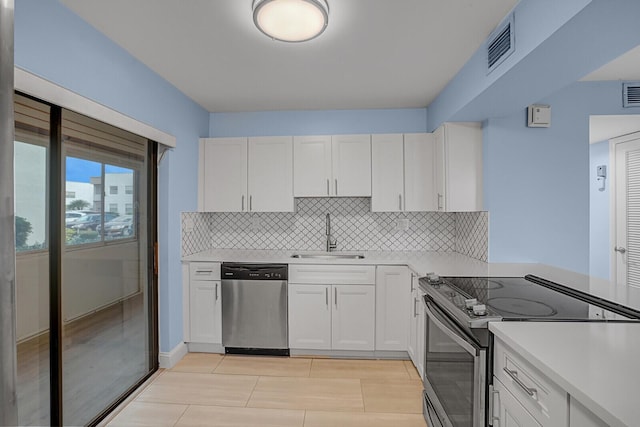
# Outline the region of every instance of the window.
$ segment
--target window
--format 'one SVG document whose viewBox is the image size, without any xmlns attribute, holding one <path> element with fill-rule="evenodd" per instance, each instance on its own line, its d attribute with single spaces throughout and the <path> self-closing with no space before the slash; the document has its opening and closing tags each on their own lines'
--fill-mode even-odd
<svg viewBox="0 0 640 427">
<path fill-rule="evenodd" d="M 125 188 L 125 194 L 129 195 L 133 194 L 133 186 L 131 185 L 126 185 Z"/>
<path fill-rule="evenodd" d="M 118 187 L 116 186 L 110 186 L 110 190 L 109 194 L 112 195 L 117 195 L 118 193 Z"/>
<path fill-rule="evenodd" d="M 128 215 L 132 215 L 133 213 L 133 204 L 129 203 L 126 203 L 125 206 L 125 213 Z"/>
<path fill-rule="evenodd" d="M 114 213 L 118 213 L 118 204 L 116 203 L 110 203 L 109 206 L 109 212 Z"/>
</svg>

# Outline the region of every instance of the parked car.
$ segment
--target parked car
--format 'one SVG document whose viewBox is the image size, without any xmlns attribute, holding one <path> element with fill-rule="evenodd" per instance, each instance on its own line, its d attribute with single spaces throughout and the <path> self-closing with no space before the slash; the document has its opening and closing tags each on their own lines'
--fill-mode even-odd
<svg viewBox="0 0 640 427">
<path fill-rule="evenodd" d="M 101 223 L 101 218 L 102 214 L 99 213 L 95 214 L 89 214 L 82 217 L 73 222 L 70 227 L 71 228 L 77 231 L 86 230 L 96 230 Z M 105 221 L 106 222 L 110 221 L 119 216 L 117 213 L 106 212 L 108 213 L 104 213 Z"/>
<path fill-rule="evenodd" d="M 65 227 L 69 228 L 75 223 L 82 218 L 90 214 L 98 214 L 101 212 L 97 211 L 75 210 L 70 211 L 65 211 Z"/>
<path fill-rule="evenodd" d="M 134 234 L 134 230 L 133 215 L 123 215 L 125 216 L 120 216 L 108 222 L 105 222 L 104 227 L 105 232 L 104 233 L 106 237 L 126 236 L 130 236 Z M 100 225 L 96 229 L 99 233 L 101 230 Z"/>
</svg>

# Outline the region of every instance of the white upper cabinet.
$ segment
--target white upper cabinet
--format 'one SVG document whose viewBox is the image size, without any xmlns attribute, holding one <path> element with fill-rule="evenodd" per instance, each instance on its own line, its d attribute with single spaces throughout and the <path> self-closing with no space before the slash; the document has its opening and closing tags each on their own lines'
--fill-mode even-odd
<svg viewBox="0 0 640 427">
<path fill-rule="evenodd" d="M 294 137 L 294 197 L 325 197 L 329 196 L 352 197 L 371 197 L 371 135 L 342 135 L 340 136 L 310 136 Z"/>
<path fill-rule="evenodd" d="M 338 136 L 332 136 L 332 156 L 334 195 L 346 197 L 371 197 L 371 135 L 340 135 Z"/>
<path fill-rule="evenodd" d="M 248 140 L 248 183 L 249 211 L 256 212 L 294 212 L 293 186 L 293 137 L 255 137 Z"/>
<path fill-rule="evenodd" d="M 433 134 L 422 133 L 418 134 L 382 134 L 372 135 L 372 193 L 371 210 L 375 212 L 436 211 L 435 196 L 435 175 L 434 170 L 435 148 L 435 140 Z"/>
<path fill-rule="evenodd" d="M 417 134 L 404 134 L 404 178 L 405 188 L 404 207 L 405 211 L 416 212 L 433 211 L 437 210 L 436 201 L 435 174 L 434 166 L 435 158 L 435 138 L 433 133 L 419 133 Z"/>
<path fill-rule="evenodd" d="M 330 196 L 332 187 L 331 184 L 332 177 L 331 152 L 331 136 L 295 136 L 294 141 L 294 197 L 317 197 Z"/>
<path fill-rule="evenodd" d="M 199 170 L 199 210 L 207 212 L 294 212 L 293 185 L 293 146 L 292 137 L 258 137 L 256 138 L 211 138 L 201 139 Z"/>
<path fill-rule="evenodd" d="M 453 212 L 476 211 L 482 210 L 482 131 L 480 123 L 445 123 L 435 131 L 436 149 L 435 173 L 436 187 L 436 203 L 438 211 Z"/>
<path fill-rule="evenodd" d="M 374 134 L 371 141 L 372 149 L 372 189 L 371 210 L 374 212 L 399 212 L 404 210 L 404 163 L 403 134 Z"/>
<path fill-rule="evenodd" d="M 247 206 L 247 138 L 218 138 L 216 139 L 202 139 L 200 144 L 199 173 L 199 210 L 213 212 L 243 212 Z"/>
</svg>

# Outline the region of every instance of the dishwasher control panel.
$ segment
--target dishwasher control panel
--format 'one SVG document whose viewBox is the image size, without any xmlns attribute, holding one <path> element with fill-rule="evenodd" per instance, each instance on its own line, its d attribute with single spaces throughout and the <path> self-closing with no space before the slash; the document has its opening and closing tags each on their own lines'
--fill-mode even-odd
<svg viewBox="0 0 640 427">
<path fill-rule="evenodd" d="M 288 276 L 287 272 L 288 268 L 288 264 L 255 264 L 233 263 L 223 263 L 221 269 L 222 280 L 267 280 L 286 281 Z"/>
</svg>

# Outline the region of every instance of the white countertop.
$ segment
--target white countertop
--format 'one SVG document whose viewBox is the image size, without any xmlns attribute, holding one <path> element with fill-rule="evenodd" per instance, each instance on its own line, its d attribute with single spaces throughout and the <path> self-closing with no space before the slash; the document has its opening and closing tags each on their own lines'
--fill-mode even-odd
<svg viewBox="0 0 640 427">
<path fill-rule="evenodd" d="M 640 404 L 638 388 L 640 387 L 640 324 L 619 323 L 557 322 L 491 322 L 489 328 L 494 334 L 603 420 L 612 426 L 638 426 L 640 422 Z"/>
<path fill-rule="evenodd" d="M 291 251 L 214 249 L 184 257 L 183 262 L 203 261 L 218 262 L 262 262 L 296 264 L 325 264 L 388 265 L 406 265 L 418 275 L 423 276 L 431 272 L 443 275 L 483 276 L 488 274 L 488 264 L 458 253 L 428 252 L 389 252 L 369 251 L 347 252 L 334 252 L 338 254 L 348 254 L 355 253 L 364 255 L 365 259 L 328 259 L 290 258 L 294 254 L 312 254 L 320 252 Z"/>
</svg>

